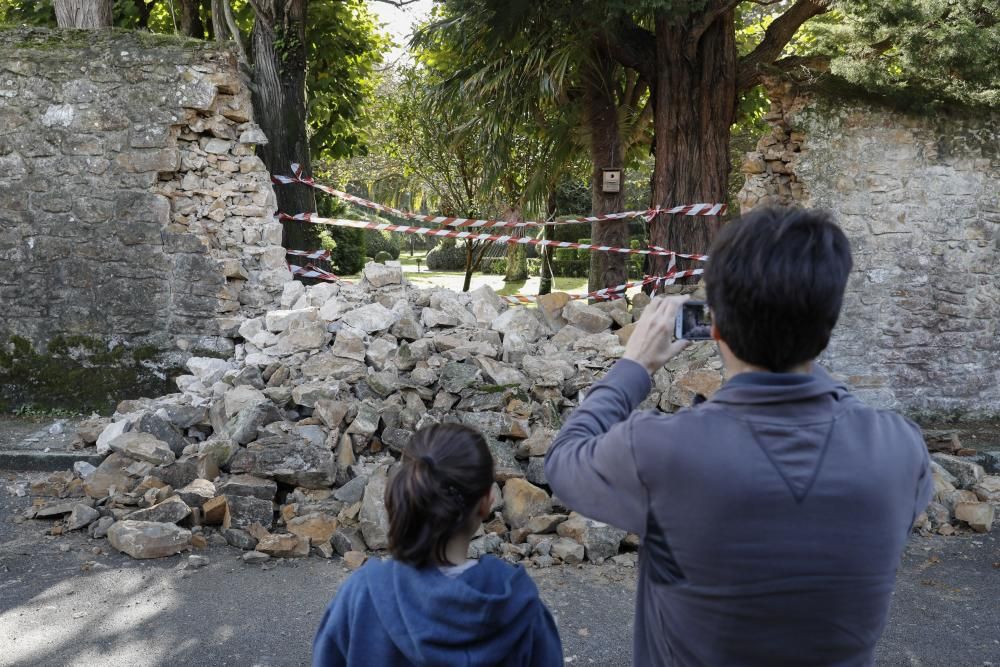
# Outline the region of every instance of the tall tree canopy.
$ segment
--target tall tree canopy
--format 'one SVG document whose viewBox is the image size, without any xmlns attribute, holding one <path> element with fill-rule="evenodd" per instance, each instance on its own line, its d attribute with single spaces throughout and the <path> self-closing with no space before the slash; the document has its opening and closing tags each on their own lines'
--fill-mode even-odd
<svg viewBox="0 0 1000 667">
<path fill-rule="evenodd" d="M 528 112 L 542 100 L 563 109 L 583 108 L 581 127 L 588 135 L 594 170 L 594 213 L 619 207 L 614 199 L 603 200 L 596 188 L 600 166 L 620 166 L 623 162 L 623 118 L 652 115 L 654 165 L 651 207 L 727 200 L 730 129 L 740 116 L 740 100 L 759 84 L 764 72 L 829 67 L 862 84 L 928 91 L 965 100 L 987 102 L 996 96 L 998 3 L 963 0 L 727 0 L 551 0 L 542 4 L 527 0 L 440 0 L 441 17 L 426 30 L 456 44 L 468 64 L 441 93 L 452 96 L 456 89 L 479 102 L 484 116 L 494 117 Z M 721 219 L 660 217 L 651 224 L 651 243 L 684 252 L 705 252 L 721 224 Z M 602 286 L 620 282 L 622 258 L 607 258 L 592 279 Z M 605 243 L 621 244 L 622 223 L 599 223 L 591 236 Z M 657 257 L 652 270 L 663 272 L 667 259 Z"/>
</svg>

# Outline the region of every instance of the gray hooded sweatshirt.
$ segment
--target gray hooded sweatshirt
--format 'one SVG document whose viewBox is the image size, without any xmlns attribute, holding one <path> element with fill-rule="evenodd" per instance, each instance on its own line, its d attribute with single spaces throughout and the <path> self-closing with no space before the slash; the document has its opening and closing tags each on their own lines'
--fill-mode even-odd
<svg viewBox="0 0 1000 667">
<path fill-rule="evenodd" d="M 671 415 L 650 411 L 633 412 L 651 390 L 650 376 L 641 365 L 622 359 L 594 386 L 560 431 L 547 454 L 545 472 L 554 493 L 568 506 L 586 516 L 638 534 L 641 540 L 634 634 L 634 664 L 643 666 L 830 665 L 870 665 L 887 617 L 897 568 L 913 521 L 929 502 L 933 486 L 927 452 L 919 428 L 898 414 L 867 407 L 815 365 L 813 374 L 744 373 L 731 378 L 710 400 Z"/>
</svg>

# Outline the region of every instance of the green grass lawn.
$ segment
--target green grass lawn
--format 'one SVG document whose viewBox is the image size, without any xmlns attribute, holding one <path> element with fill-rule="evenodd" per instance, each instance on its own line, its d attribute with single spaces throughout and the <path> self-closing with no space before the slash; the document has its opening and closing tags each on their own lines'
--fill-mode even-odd
<svg viewBox="0 0 1000 667">
<path fill-rule="evenodd" d="M 407 279 L 417 287 L 438 287 L 461 292 L 464 282 L 464 271 L 430 271 L 425 267 L 426 251 L 416 251 L 412 257 L 406 249 L 400 254 L 399 260 Z M 500 295 L 534 295 L 538 293 L 540 281 L 539 276 L 531 276 L 528 280 L 506 283 L 502 275 L 492 275 L 476 273 L 472 275 L 471 289 L 475 289 L 483 285 L 487 285 Z M 558 277 L 554 279 L 553 291 L 559 291 L 582 294 L 586 292 L 587 278 Z M 342 277 L 348 280 L 359 280 L 360 274 Z"/>
</svg>

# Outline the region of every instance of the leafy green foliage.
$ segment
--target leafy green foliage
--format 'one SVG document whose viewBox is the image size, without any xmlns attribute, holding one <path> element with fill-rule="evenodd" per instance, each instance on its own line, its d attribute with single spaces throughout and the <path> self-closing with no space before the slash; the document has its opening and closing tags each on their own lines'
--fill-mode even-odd
<svg viewBox="0 0 1000 667">
<path fill-rule="evenodd" d="M 816 34 L 816 50 L 833 55 L 831 71 L 874 92 L 913 96 L 927 101 L 940 100 L 987 106 L 1000 105 L 1000 0 L 897 0 L 893 2 L 876 2 L 872 0 L 844 2 L 838 13 L 812 27 Z"/>
<path fill-rule="evenodd" d="M 309 4 L 309 23 L 306 34 L 309 67 L 307 83 L 309 111 L 310 149 L 316 159 L 336 159 L 365 153 L 367 149 L 364 130 L 369 120 L 365 113 L 365 103 L 374 94 L 376 85 L 375 68 L 382 62 L 382 54 L 389 44 L 389 38 L 379 30 L 374 17 L 363 0 L 344 0 L 335 2 L 314 1 Z"/>
</svg>

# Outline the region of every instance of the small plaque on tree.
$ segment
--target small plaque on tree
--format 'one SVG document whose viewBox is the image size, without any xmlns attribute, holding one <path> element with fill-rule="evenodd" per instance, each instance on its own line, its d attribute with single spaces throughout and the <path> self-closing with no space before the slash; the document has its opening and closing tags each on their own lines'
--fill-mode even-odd
<svg viewBox="0 0 1000 667">
<path fill-rule="evenodd" d="M 621 180 L 622 170 L 614 168 L 606 168 L 602 170 L 602 192 L 607 193 L 617 193 L 621 191 Z"/>
</svg>

